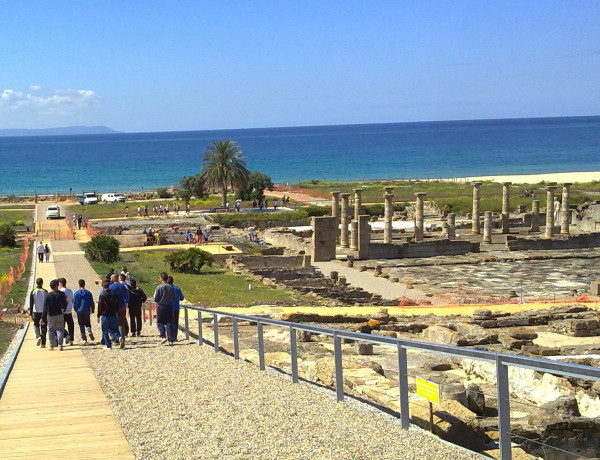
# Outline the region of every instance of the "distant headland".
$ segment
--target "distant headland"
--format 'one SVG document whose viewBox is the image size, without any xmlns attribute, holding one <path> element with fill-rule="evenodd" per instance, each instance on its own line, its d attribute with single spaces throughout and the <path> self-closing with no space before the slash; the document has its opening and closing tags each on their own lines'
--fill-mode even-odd
<svg viewBox="0 0 600 460">
<path fill-rule="evenodd" d="M 38 129 L 0 129 L 0 136 L 6 137 L 15 136 L 41 136 L 64 135 L 78 135 L 105 134 L 118 133 L 120 132 L 104 126 L 71 126 L 67 127 L 50 128 Z"/>
</svg>

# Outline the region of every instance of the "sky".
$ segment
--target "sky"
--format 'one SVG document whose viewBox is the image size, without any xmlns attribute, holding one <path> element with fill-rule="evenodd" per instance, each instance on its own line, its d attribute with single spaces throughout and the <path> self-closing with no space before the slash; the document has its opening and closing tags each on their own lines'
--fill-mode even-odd
<svg viewBox="0 0 600 460">
<path fill-rule="evenodd" d="M 600 1 L 581 1 L 519 1 L 335 0 L 160 1 L 148 0 L 82 2 L 4 0 L 0 22 L 0 128 L 41 128 L 77 125 L 103 125 L 124 132 L 166 131 L 469 119 L 600 115 Z"/>
</svg>

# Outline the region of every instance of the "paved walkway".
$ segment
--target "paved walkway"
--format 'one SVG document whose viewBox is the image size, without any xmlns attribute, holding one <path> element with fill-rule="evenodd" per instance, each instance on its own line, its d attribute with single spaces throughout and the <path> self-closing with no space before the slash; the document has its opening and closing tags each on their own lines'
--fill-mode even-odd
<svg viewBox="0 0 600 460">
<path fill-rule="evenodd" d="M 325 276 L 329 276 L 331 271 L 337 271 L 340 276 L 344 276 L 349 284 L 354 287 L 359 287 L 368 292 L 381 295 L 383 299 L 396 300 L 402 297 L 412 298 L 425 296 L 425 293 L 416 289 L 411 289 L 402 284 L 392 282 L 385 278 L 377 277 L 370 271 L 360 272 L 358 269 L 352 268 L 338 262 L 332 261 L 330 262 L 313 262 L 313 265 L 317 267 Z"/>
<path fill-rule="evenodd" d="M 56 458 L 65 459 L 98 459 L 112 457 L 123 459 L 134 459 L 132 451 L 100 385 L 79 346 L 66 346 L 64 351 L 37 348 L 34 330 L 30 326 L 0 402 L 0 454 L 1 458 L 22 459 Z M 78 276 L 93 284 L 97 276 L 82 256 L 60 256 L 53 253 L 76 247 L 78 243 L 72 240 L 50 241 L 52 253 L 51 262 L 36 264 L 36 277 L 42 277 L 46 288 L 50 280 L 64 275 L 70 282 L 69 287 L 76 289 Z M 64 221 L 52 221 L 57 226 L 65 226 Z M 92 324 L 97 336 L 100 336 L 98 325 Z"/>
</svg>

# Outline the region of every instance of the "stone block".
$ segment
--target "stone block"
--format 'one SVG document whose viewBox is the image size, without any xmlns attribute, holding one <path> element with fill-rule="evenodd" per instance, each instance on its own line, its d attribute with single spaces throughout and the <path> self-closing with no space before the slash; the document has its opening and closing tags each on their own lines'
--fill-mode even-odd
<svg viewBox="0 0 600 460">
<path fill-rule="evenodd" d="M 309 331 L 300 330 L 296 330 L 296 335 L 297 341 L 302 342 L 310 342 L 312 339 L 313 333 Z"/>
<path fill-rule="evenodd" d="M 373 344 L 369 343 L 357 343 L 356 346 L 356 353 L 359 355 L 373 355 Z"/>
<path fill-rule="evenodd" d="M 340 286 L 345 286 L 347 282 L 345 276 L 339 276 L 337 280 L 337 284 Z"/>
<path fill-rule="evenodd" d="M 530 341 L 535 339 L 539 337 L 538 336 L 537 332 L 530 330 L 511 330 L 513 331 L 509 331 L 509 336 L 513 338 L 513 339 L 522 340 L 530 340 Z"/>
<path fill-rule="evenodd" d="M 485 402 L 485 396 L 480 386 L 474 383 L 470 383 L 466 390 L 467 402 L 467 408 L 479 416 L 484 416 L 486 407 Z"/>
<path fill-rule="evenodd" d="M 596 281 L 591 281 L 590 285 L 590 289 L 589 291 L 590 295 L 596 296 L 600 296 L 600 280 L 594 280 Z"/>
</svg>

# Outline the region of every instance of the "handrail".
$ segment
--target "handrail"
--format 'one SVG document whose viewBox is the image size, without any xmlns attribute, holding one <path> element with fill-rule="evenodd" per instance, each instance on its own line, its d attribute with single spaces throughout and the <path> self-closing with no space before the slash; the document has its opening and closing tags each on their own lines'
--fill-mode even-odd
<svg viewBox="0 0 600 460">
<path fill-rule="evenodd" d="M 258 344 L 259 366 L 261 370 L 265 369 L 265 354 L 263 336 L 263 325 L 283 327 L 290 330 L 290 346 L 292 377 L 293 384 L 299 382 L 296 343 L 296 330 L 304 331 L 327 335 L 333 337 L 336 384 L 336 393 L 338 401 L 344 400 L 341 338 L 375 344 L 396 346 L 398 355 L 398 377 L 400 416 L 401 426 L 406 429 L 410 426 L 407 361 L 407 350 L 419 350 L 469 359 L 482 360 L 496 365 L 496 383 L 498 406 L 498 425 L 501 460 L 511 460 L 510 402 L 508 366 L 516 367 L 584 379 L 600 380 L 600 369 L 588 366 L 536 358 L 459 347 L 362 333 L 331 328 L 221 311 L 188 305 L 181 305 L 184 312 L 184 329 L 187 340 L 190 336 L 189 323 L 189 311 L 196 311 L 198 318 L 198 344 L 202 345 L 204 341 L 202 334 L 202 313 L 209 315 L 213 320 L 213 343 L 215 352 L 220 352 L 218 321 L 219 317 L 227 317 L 232 319 L 233 326 L 234 358 L 239 360 L 238 321 L 256 323 Z M 148 319 L 151 325 L 155 302 L 149 301 L 144 309 L 148 308 Z"/>
</svg>

